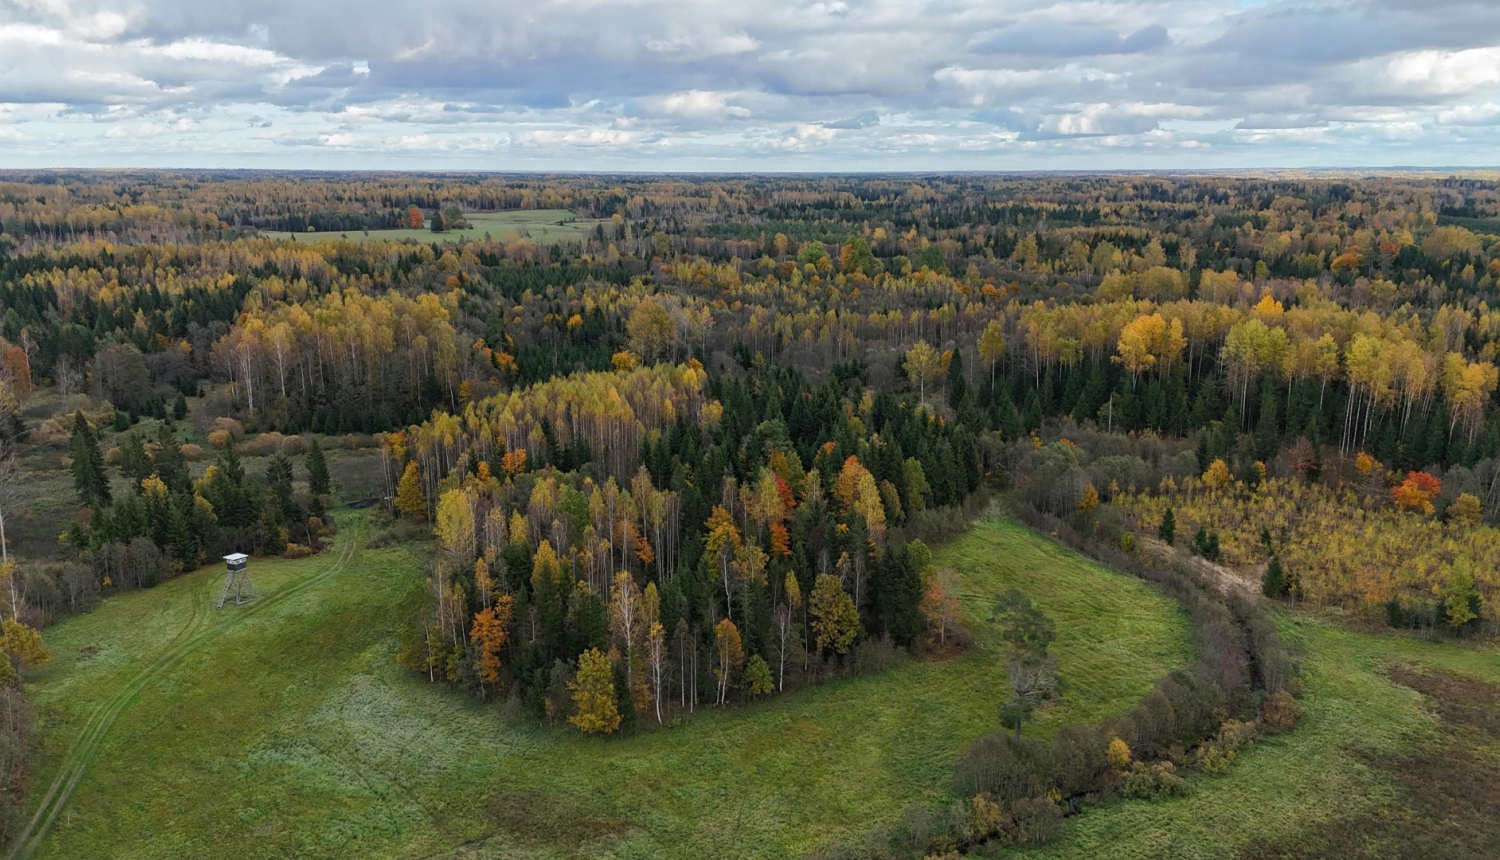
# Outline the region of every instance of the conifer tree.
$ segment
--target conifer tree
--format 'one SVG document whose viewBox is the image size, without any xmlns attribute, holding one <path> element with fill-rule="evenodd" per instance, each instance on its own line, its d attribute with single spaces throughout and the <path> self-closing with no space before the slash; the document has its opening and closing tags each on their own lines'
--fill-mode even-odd
<svg viewBox="0 0 1500 860">
<path fill-rule="evenodd" d="M 314 498 L 330 495 L 331 491 L 331 482 L 325 456 L 317 437 L 313 435 L 305 463 L 308 475 L 309 491 Z"/>
<path fill-rule="evenodd" d="M 1158 531 L 1159 538 L 1169 546 L 1174 545 L 1176 524 L 1174 511 L 1169 506 L 1166 510 L 1161 521 Z"/>
<path fill-rule="evenodd" d="M 104 470 L 104 464 L 97 437 L 80 409 L 75 414 L 72 436 L 72 472 L 75 486 L 81 505 L 92 508 L 108 505 L 112 499 L 107 476 Z"/>
</svg>

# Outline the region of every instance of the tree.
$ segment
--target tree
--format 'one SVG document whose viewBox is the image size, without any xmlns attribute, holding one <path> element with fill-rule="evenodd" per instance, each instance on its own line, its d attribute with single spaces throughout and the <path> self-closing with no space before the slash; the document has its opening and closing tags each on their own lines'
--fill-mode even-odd
<svg viewBox="0 0 1500 860">
<path fill-rule="evenodd" d="M 862 630 L 858 613 L 852 598 L 844 589 L 838 578 L 827 574 L 821 574 L 816 578 L 814 588 L 809 599 L 809 610 L 812 617 L 811 626 L 814 634 L 816 647 L 820 650 L 831 649 L 840 655 L 846 654 Z"/>
<path fill-rule="evenodd" d="M 1221 489 L 1229 484 L 1232 478 L 1228 465 L 1221 459 L 1215 459 L 1210 465 L 1202 477 L 1203 483 L 1212 489 Z"/>
<path fill-rule="evenodd" d="M 423 216 L 421 210 L 417 206 L 413 205 L 408 208 L 406 221 L 408 229 L 419 230 L 423 228 Z"/>
<path fill-rule="evenodd" d="M 422 489 L 420 478 L 415 461 L 409 461 L 398 484 L 395 505 L 399 512 L 412 519 L 426 519 L 428 512 L 427 501 Z"/>
<path fill-rule="evenodd" d="M 1480 599 L 1469 563 L 1466 559 L 1460 558 L 1453 565 L 1449 573 L 1449 580 L 1444 595 L 1444 601 L 1448 623 L 1456 628 L 1468 625 L 1480 618 Z"/>
<path fill-rule="evenodd" d="M 777 606 L 774 616 L 774 635 L 773 644 L 778 662 L 777 681 L 777 690 L 784 690 L 785 669 L 788 657 L 794 647 L 801 647 L 800 640 L 793 636 L 794 631 L 800 631 L 800 626 L 796 621 L 795 613 L 802 603 L 801 589 L 793 571 L 788 571 L 783 582 L 783 602 Z"/>
<path fill-rule="evenodd" d="M 652 621 L 646 637 L 646 656 L 651 695 L 659 725 L 663 722 L 661 704 L 664 693 L 666 658 L 666 643 L 665 630 L 659 622 Z"/>
<path fill-rule="evenodd" d="M 8 618 L 0 622 L 0 649 L 10 658 L 18 674 L 28 668 L 42 665 L 50 661 L 50 654 L 45 646 L 40 632 L 13 618 Z"/>
<path fill-rule="evenodd" d="M 1126 742 L 1118 737 L 1114 737 L 1109 743 L 1106 750 L 1106 759 L 1113 770 L 1124 772 L 1129 768 L 1132 760 L 1132 753 Z"/>
<path fill-rule="evenodd" d="M 744 674 L 744 679 L 752 695 L 757 696 L 768 694 L 774 691 L 775 687 L 768 664 L 759 654 L 751 656 L 747 662 Z"/>
<path fill-rule="evenodd" d="M 81 410 L 75 412 L 71 441 L 72 464 L 71 468 L 75 487 L 81 505 L 92 508 L 102 507 L 109 504 L 112 498 L 97 437 Z"/>
<path fill-rule="evenodd" d="M 1158 536 L 1165 543 L 1170 546 L 1174 545 L 1176 524 L 1175 515 L 1172 508 L 1168 507 L 1164 514 L 1158 529 Z"/>
<path fill-rule="evenodd" d="M 481 680 L 486 683 L 497 683 L 501 678 L 501 664 L 500 655 L 507 641 L 513 613 L 514 598 L 509 594 L 498 597 L 493 607 L 488 607 L 475 614 L 469 637 L 480 650 L 477 666 Z"/>
<path fill-rule="evenodd" d="M 155 469 L 139 432 L 132 430 L 120 445 L 120 461 L 119 466 L 122 476 L 126 478 L 133 492 L 139 494 L 141 490 L 141 482 L 150 476 Z"/>
<path fill-rule="evenodd" d="M 1269 598 L 1278 598 L 1286 596 L 1289 592 L 1289 582 L 1278 555 L 1273 555 L 1262 578 L 1262 594 Z"/>
<path fill-rule="evenodd" d="M 317 437 L 313 435 L 305 462 L 308 475 L 309 493 L 316 498 L 331 495 L 331 481 L 325 456 Z"/>
<path fill-rule="evenodd" d="M 191 483 L 189 468 L 176 436 L 175 430 L 164 421 L 159 427 L 156 442 L 156 450 L 153 456 L 153 471 L 163 482 L 172 493 L 177 494 L 189 492 Z M 290 465 L 286 464 L 287 473 L 290 474 Z M 268 477 L 272 474 L 268 465 Z"/>
<path fill-rule="evenodd" d="M 945 647 L 947 631 L 957 625 L 960 609 L 958 599 L 959 592 L 957 574 L 950 568 L 942 568 L 929 575 L 926 589 L 919 609 L 930 625 L 936 629 L 939 634 L 939 647 Z"/>
<path fill-rule="evenodd" d="M 1404 510 L 1431 515 L 1435 510 L 1432 502 L 1441 491 L 1441 480 L 1424 471 L 1409 471 L 1407 477 L 1402 483 L 1391 490 L 1392 497 L 1397 506 Z"/>
<path fill-rule="evenodd" d="M 476 556 L 475 525 L 472 503 L 466 491 L 461 489 L 449 489 L 440 496 L 435 518 L 436 524 L 434 531 L 440 543 L 456 566 L 467 568 Z"/>
<path fill-rule="evenodd" d="M 906 352 L 903 364 L 903 368 L 912 384 L 918 386 L 920 403 L 925 406 L 925 388 L 927 384 L 936 382 L 941 377 L 941 356 L 936 350 L 924 341 L 919 341 Z"/>
<path fill-rule="evenodd" d="M 612 733 L 620 726 L 621 718 L 617 704 L 613 667 L 608 656 L 596 648 L 590 648 L 579 655 L 578 671 L 575 680 L 567 685 L 572 694 L 575 712 L 568 720 L 583 732 L 605 734 Z"/>
<path fill-rule="evenodd" d="M 1097 509 L 1100 503 L 1100 498 L 1097 490 L 1092 483 L 1086 483 L 1083 488 L 1079 499 L 1075 505 L 1075 512 L 1084 517 Z"/>
<path fill-rule="evenodd" d="M 981 359 L 989 368 L 991 380 L 993 383 L 996 366 L 1005 353 L 1006 345 L 1003 326 L 997 321 L 990 321 L 978 340 L 977 348 Z"/>
<path fill-rule="evenodd" d="M 722 705 L 726 703 L 728 694 L 743 664 L 744 656 L 741 637 L 738 628 L 726 617 L 715 626 L 715 665 L 713 671 L 718 681 L 718 704 Z"/>
<path fill-rule="evenodd" d="M 1018 589 L 1010 589 L 998 597 L 992 611 L 991 621 L 1000 627 L 1001 637 L 1008 645 L 1010 698 L 1000 708 L 1001 723 L 1013 728 L 1020 739 L 1023 724 L 1038 703 L 1052 694 L 1057 684 L 1056 661 L 1047 649 L 1056 636 L 1055 624 Z"/>
<path fill-rule="evenodd" d="M 648 298 L 638 303 L 625 324 L 631 350 L 640 355 L 649 365 L 675 348 L 676 324 L 666 309 L 656 298 Z"/>
</svg>

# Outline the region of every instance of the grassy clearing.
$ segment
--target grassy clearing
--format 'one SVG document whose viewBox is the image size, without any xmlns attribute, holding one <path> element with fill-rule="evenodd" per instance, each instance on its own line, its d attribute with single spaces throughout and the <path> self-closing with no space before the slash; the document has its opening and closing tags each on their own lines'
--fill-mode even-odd
<svg viewBox="0 0 1500 860">
<path fill-rule="evenodd" d="M 1435 720 L 1420 695 L 1387 679 L 1387 667 L 1398 663 L 1443 670 L 1495 683 L 1500 681 L 1500 654 L 1493 650 L 1348 631 L 1310 615 L 1295 614 L 1283 618 L 1283 634 L 1306 649 L 1303 723 L 1294 733 L 1258 742 L 1222 777 L 1194 777 L 1194 795 L 1167 803 L 1114 802 L 1067 822 L 1059 843 L 1025 852 L 1028 857 L 1091 858 L 1107 854 L 1113 858 L 1217 858 L 1235 856 L 1255 839 L 1297 845 L 1301 834 L 1316 830 L 1335 819 L 1378 810 L 1381 805 L 1400 800 L 1390 776 L 1371 766 L 1371 759 L 1395 757 L 1433 739 Z"/>
<path fill-rule="evenodd" d="M 669 731 L 605 741 L 504 718 L 499 710 L 425 684 L 391 665 L 392 630 L 418 586 L 421 548 L 361 551 L 347 569 L 202 642 L 122 713 L 37 856 L 411 857 L 775 857 L 789 856 L 896 816 L 908 803 L 943 797 L 956 751 L 992 724 L 1002 676 L 992 638 L 982 632 L 974 649 L 955 660 L 906 663 L 889 672 L 803 691 L 748 708 L 706 713 Z M 938 551 L 939 560 L 965 572 L 964 609 L 971 620 L 987 617 L 991 596 L 1014 584 L 1034 596 L 1059 623 L 1058 651 L 1069 686 L 1062 705 L 1043 713 L 1037 731 L 1124 710 L 1165 670 L 1191 660 L 1185 621 L 1171 603 L 1128 577 L 1102 570 L 1010 523 L 992 520 Z M 110 601 L 91 614 L 63 622 L 48 633 L 55 659 L 28 684 L 40 716 L 37 783 L 45 787 L 91 709 L 137 673 L 188 622 L 194 602 L 216 593 L 218 572 L 207 570 Z M 257 588 L 267 596 L 325 570 L 330 557 L 308 560 L 251 562 Z M 343 541 L 357 531 L 346 514 Z"/>
<path fill-rule="evenodd" d="M 582 241 L 593 229 L 596 221 L 580 221 L 568 210 L 514 210 L 510 211 L 466 213 L 465 218 L 470 224 L 469 229 L 435 233 L 428 229 L 415 230 L 409 229 L 354 231 L 339 233 L 301 233 L 268 231 L 262 233 L 267 237 L 305 242 L 324 241 L 336 237 L 361 241 L 379 239 L 391 241 L 440 242 L 455 242 L 483 238 L 487 232 L 496 241 L 508 241 L 523 237 L 540 244 L 564 241 Z"/>
</svg>

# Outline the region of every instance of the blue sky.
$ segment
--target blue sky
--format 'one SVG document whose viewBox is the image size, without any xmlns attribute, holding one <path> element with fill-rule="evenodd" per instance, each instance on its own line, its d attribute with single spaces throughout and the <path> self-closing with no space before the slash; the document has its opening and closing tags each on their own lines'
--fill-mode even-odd
<svg viewBox="0 0 1500 860">
<path fill-rule="evenodd" d="M 1495 0 L 1204 0 L 1045 2 L 1022 0 L 814 0 L 527 0 L 212 0 L 0 0 L 0 167 L 107 166 L 669 171 L 1206 168 L 1298 166 L 1496 165 L 1500 122 L 1500 3 Z"/>
</svg>

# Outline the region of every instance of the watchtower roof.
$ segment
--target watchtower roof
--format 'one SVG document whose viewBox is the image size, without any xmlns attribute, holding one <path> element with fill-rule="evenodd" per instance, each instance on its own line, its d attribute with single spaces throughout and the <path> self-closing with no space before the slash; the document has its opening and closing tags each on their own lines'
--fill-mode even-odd
<svg viewBox="0 0 1500 860">
<path fill-rule="evenodd" d="M 241 553 L 233 553 L 223 557 L 225 561 L 232 563 L 248 561 L 248 555 Z"/>
</svg>

